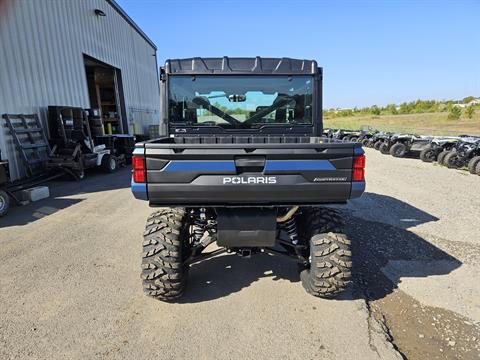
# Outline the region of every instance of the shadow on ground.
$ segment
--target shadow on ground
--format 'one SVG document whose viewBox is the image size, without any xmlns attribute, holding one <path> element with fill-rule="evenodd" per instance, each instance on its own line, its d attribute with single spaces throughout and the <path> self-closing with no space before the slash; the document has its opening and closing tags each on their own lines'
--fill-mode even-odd
<svg viewBox="0 0 480 360">
<path fill-rule="evenodd" d="M 353 264 L 352 272 L 354 285 L 354 289 L 359 292 L 356 296 L 366 297 L 370 300 L 381 299 L 393 291 L 397 286 L 403 277 L 425 277 L 437 275 L 446 275 L 461 266 L 461 262 L 413 232 L 383 223 L 361 219 L 346 213 L 347 226 L 345 231 L 352 242 Z M 407 264 L 411 262 L 429 262 L 429 267 L 417 267 L 412 271 L 411 267 L 400 268 L 393 281 L 387 278 L 381 270 L 390 262 L 401 260 Z"/>
<path fill-rule="evenodd" d="M 352 241 L 353 259 L 353 283 L 352 290 L 339 297 L 338 300 L 367 299 L 371 300 L 383 298 L 394 290 L 403 277 L 424 277 L 447 274 L 460 266 L 461 262 L 414 233 L 403 228 L 380 222 L 367 220 L 353 216 L 350 210 L 343 210 L 346 222 L 346 233 Z M 239 291 L 262 278 L 268 277 L 274 280 L 282 279 L 292 282 L 297 282 L 301 287 L 296 263 L 287 259 L 262 254 L 245 259 L 235 255 L 220 256 L 191 266 L 189 282 L 182 303 L 195 303 L 220 298 Z M 394 210 L 393 216 L 416 219 L 420 223 L 439 220 L 433 216 L 392 197 L 368 193 L 365 199 L 369 201 L 376 201 L 385 205 L 380 208 L 383 217 L 388 215 L 389 208 Z M 430 262 L 428 268 L 416 268 L 413 272 L 411 267 L 399 270 L 393 282 L 382 273 L 382 268 L 392 260 L 417 261 Z"/>
<path fill-rule="evenodd" d="M 24 225 L 45 217 L 83 201 L 82 197 L 72 199 L 67 197 L 73 195 L 78 195 L 130 187 L 130 180 L 131 174 L 129 165 L 111 174 L 107 174 L 98 169 L 92 169 L 87 172 L 85 178 L 80 181 L 75 181 L 67 177 L 61 181 L 52 181 L 45 184 L 50 189 L 50 197 L 24 206 L 12 206 L 8 214 L 0 219 L 0 228 L 4 227 Z"/>
<path fill-rule="evenodd" d="M 206 260 L 202 262 L 192 265 L 190 269 L 187 290 L 180 303 L 194 303 L 211 300 L 223 297 L 237 292 L 257 281 L 262 278 L 269 278 L 274 281 L 285 280 L 292 282 L 296 282 L 300 281 L 296 263 L 289 260 L 264 254 L 258 254 L 248 258 L 243 258 L 234 254 L 228 254 Z"/>
<path fill-rule="evenodd" d="M 409 204 L 390 196 L 368 192 L 365 192 L 361 198 L 351 200 L 348 204 L 347 208 L 358 212 L 359 216 L 368 220 L 389 224 L 403 229 L 407 229 L 425 223 L 438 221 L 438 218 L 428 213 Z"/>
</svg>

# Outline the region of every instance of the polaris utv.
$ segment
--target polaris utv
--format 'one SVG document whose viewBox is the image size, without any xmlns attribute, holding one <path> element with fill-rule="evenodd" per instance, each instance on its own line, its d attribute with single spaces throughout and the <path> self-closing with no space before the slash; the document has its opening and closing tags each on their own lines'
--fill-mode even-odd
<svg viewBox="0 0 480 360">
<path fill-rule="evenodd" d="M 346 141 L 357 142 L 359 137 L 361 136 L 361 131 L 359 130 L 346 130 L 343 132 L 347 135 L 343 137 L 343 140 Z"/>
<path fill-rule="evenodd" d="M 247 257 L 261 252 L 286 257 L 298 263 L 303 286 L 312 296 L 331 297 L 343 291 L 351 280 L 351 257 L 350 242 L 343 231 L 340 213 L 323 205 L 345 203 L 348 199 L 360 197 L 365 188 L 364 172 L 365 158 L 360 144 L 334 141 L 322 136 L 322 70 L 315 61 L 284 58 L 224 58 L 169 59 L 161 70 L 161 121 L 169 133 L 165 137 L 137 144 L 132 161 L 132 192 L 136 198 L 149 201 L 150 207 L 160 207 L 147 220 L 143 244 L 142 275 L 144 289 L 148 295 L 164 301 L 174 301 L 184 294 L 189 265 L 225 252 Z"/>
<path fill-rule="evenodd" d="M 392 144 L 392 137 L 399 134 L 395 134 L 390 132 L 386 132 L 381 134 L 376 138 L 379 139 L 375 142 L 374 147 L 375 149 L 380 151 L 381 153 L 386 155 L 388 154 Z"/>
<path fill-rule="evenodd" d="M 381 142 L 380 146 L 378 146 L 378 150 L 383 154 L 386 155 L 390 154 L 390 149 L 392 145 L 395 140 L 394 139 L 400 134 L 396 134 L 388 133 L 380 138 Z"/>
<path fill-rule="evenodd" d="M 436 161 L 441 162 L 439 156 L 443 151 L 445 154 L 451 150 L 459 140 L 459 137 L 433 137 L 428 144 L 424 146 L 419 155 L 420 159 L 425 162 L 431 162 Z"/>
<path fill-rule="evenodd" d="M 380 146 L 381 146 L 382 140 L 386 133 L 383 131 L 377 131 L 369 138 L 367 143 L 366 145 L 362 143 L 365 146 L 371 148 L 375 148 L 377 151 Z M 374 147 L 378 146 L 377 147 L 377 148 Z"/>
<path fill-rule="evenodd" d="M 469 138 L 463 138 L 459 141 L 457 143 L 454 149 L 447 154 L 444 159 L 444 165 L 450 168 L 455 168 L 457 169 L 462 167 L 467 166 L 470 173 L 475 174 L 477 165 L 480 161 L 480 138 L 474 137 Z"/>
<path fill-rule="evenodd" d="M 330 129 L 324 129 L 322 133 L 324 137 L 326 137 L 330 139 L 337 139 L 339 134 L 341 130 L 329 128 Z"/>
<path fill-rule="evenodd" d="M 350 141 L 351 138 L 352 136 L 353 138 L 351 141 L 355 141 L 355 136 L 356 132 L 351 130 L 339 129 L 330 129 L 327 135 L 330 138 L 335 140 Z"/>
<path fill-rule="evenodd" d="M 373 129 L 361 129 L 360 132 L 357 142 L 360 142 L 363 146 L 370 147 L 371 140 L 374 135 L 378 133 L 379 132 Z"/>
<path fill-rule="evenodd" d="M 425 136 L 420 136 L 413 134 L 396 134 L 390 138 L 390 143 L 389 154 L 395 157 L 400 157 L 411 156 L 418 157 L 421 151 L 426 145 L 430 143 L 431 137 Z"/>
</svg>

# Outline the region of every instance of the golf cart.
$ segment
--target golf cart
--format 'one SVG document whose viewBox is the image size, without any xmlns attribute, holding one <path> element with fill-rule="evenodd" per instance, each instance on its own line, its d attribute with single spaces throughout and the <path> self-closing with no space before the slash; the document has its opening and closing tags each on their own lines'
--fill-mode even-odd
<svg viewBox="0 0 480 360">
<path fill-rule="evenodd" d="M 116 150 L 114 140 L 108 142 L 109 147 L 105 142 L 105 135 L 100 137 L 93 135 L 91 129 L 96 127 L 95 119 L 88 117 L 86 112 L 83 108 L 55 106 L 49 106 L 49 121 L 50 141 L 53 157 L 46 167 L 58 167 L 57 163 L 61 163 L 72 171 L 77 179 L 83 179 L 85 169 L 101 166 L 105 172 L 109 173 L 113 172 L 126 163 L 126 154 Z M 118 135 L 130 137 L 133 144 L 133 136 L 127 135 Z"/>
</svg>

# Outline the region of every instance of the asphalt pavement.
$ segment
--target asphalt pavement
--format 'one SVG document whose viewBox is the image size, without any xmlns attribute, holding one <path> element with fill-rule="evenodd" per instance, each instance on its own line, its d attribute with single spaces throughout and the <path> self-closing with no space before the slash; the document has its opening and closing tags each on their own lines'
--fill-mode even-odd
<svg viewBox="0 0 480 360">
<path fill-rule="evenodd" d="M 64 182 L 53 184 L 50 199 L 11 209 L 8 216 L 0 220 L 0 359 L 7 359 L 212 359 L 400 359 L 412 353 L 411 341 L 400 336 L 402 324 L 384 301 L 395 294 L 410 297 L 426 308 L 441 308 L 473 324 L 469 331 L 473 334 L 478 320 L 478 284 L 468 277 L 478 273 L 479 236 L 478 229 L 480 178 L 409 159 L 392 159 L 370 150 L 367 154 L 367 191 L 364 197 L 343 208 L 348 224 L 348 231 L 355 242 L 354 287 L 337 300 L 322 300 L 309 295 L 302 289 L 295 262 L 263 254 L 246 259 L 233 255 L 222 255 L 192 266 L 186 296 L 177 304 L 162 303 L 143 295 L 140 277 L 141 238 L 146 218 L 151 211 L 146 203 L 134 199 L 129 190 L 130 173 L 127 168 L 113 174 L 92 173 L 82 182 Z M 466 218 L 457 211 L 459 207 L 477 212 L 474 217 Z M 478 354 L 473 348 L 464 358 Z M 443 180 L 436 179 L 438 173 L 447 177 Z M 458 195 L 451 195 L 453 187 Z"/>
</svg>

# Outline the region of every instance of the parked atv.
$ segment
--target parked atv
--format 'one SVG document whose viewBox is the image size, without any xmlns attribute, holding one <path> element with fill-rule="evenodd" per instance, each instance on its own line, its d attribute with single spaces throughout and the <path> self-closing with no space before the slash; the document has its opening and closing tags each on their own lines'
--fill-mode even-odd
<svg viewBox="0 0 480 360">
<path fill-rule="evenodd" d="M 376 150 L 380 150 L 381 147 L 383 143 L 388 142 L 389 142 L 390 138 L 393 134 L 394 133 L 388 132 L 381 132 L 375 135 L 372 139 L 373 142 L 374 140 L 373 147 Z"/>
<path fill-rule="evenodd" d="M 412 134 L 398 134 L 391 137 L 390 143 L 392 144 L 389 150 L 390 155 L 397 157 L 404 157 L 408 155 L 418 157 L 423 147 L 430 143 L 431 137 L 425 136 L 420 136 Z"/>
<path fill-rule="evenodd" d="M 478 165 L 480 165 L 480 155 L 476 155 L 470 159 L 467 165 L 468 169 L 471 174 L 478 174 L 480 175 L 477 170 Z M 478 144 L 477 147 L 479 146 Z M 478 151 L 477 152 L 478 154 Z"/>
<path fill-rule="evenodd" d="M 345 136 L 343 130 L 341 129 L 328 129 L 323 132 L 323 133 L 327 138 L 332 139 L 338 140 L 343 138 Z"/>
<path fill-rule="evenodd" d="M 358 138 L 357 141 L 358 142 L 362 143 L 363 146 L 370 147 L 370 143 L 373 136 L 379 132 L 375 130 L 361 130 Z"/>
<path fill-rule="evenodd" d="M 454 151 L 449 152 L 444 159 L 444 164 L 449 168 L 454 168 L 458 169 L 467 165 L 469 170 L 472 174 L 476 172 L 476 166 L 480 161 L 480 138 L 475 138 L 465 138 L 460 140 L 457 144 Z"/>
<path fill-rule="evenodd" d="M 454 148 L 460 137 L 435 137 L 430 140 L 430 143 L 425 146 L 420 152 L 419 156 L 422 161 L 427 162 L 431 162 L 436 161 L 440 162 L 446 154 Z M 440 160 L 439 155 L 444 152 Z"/>
<path fill-rule="evenodd" d="M 350 141 L 354 142 L 358 139 L 360 132 L 358 131 L 342 129 L 331 129 L 328 134 L 328 137 L 335 140 L 338 140 L 350 142 Z"/>
<path fill-rule="evenodd" d="M 452 152 L 456 152 L 456 148 L 454 147 L 449 150 L 444 150 L 438 155 L 437 159 L 437 163 L 443 166 L 446 166 L 444 161 L 446 156 Z"/>
<path fill-rule="evenodd" d="M 391 146 L 395 143 L 396 139 L 399 135 L 400 134 L 388 133 L 388 136 L 385 136 L 383 139 L 382 143 L 379 148 L 378 150 L 383 154 L 386 155 L 390 154 L 390 150 Z"/>
<path fill-rule="evenodd" d="M 379 137 L 384 133 L 379 131 L 371 135 L 373 136 L 369 138 L 367 143 L 366 146 L 370 148 L 374 148 L 374 146 L 377 142 L 379 139 Z"/>
<path fill-rule="evenodd" d="M 348 130 L 346 131 L 345 132 L 346 136 L 342 139 L 345 141 L 354 142 L 358 142 L 358 139 L 361 135 L 361 131 L 357 130 Z"/>
<path fill-rule="evenodd" d="M 345 140 L 348 135 L 349 134 L 345 132 L 348 130 L 341 129 L 337 129 L 334 133 L 332 138 L 335 140 Z"/>
<path fill-rule="evenodd" d="M 322 134 L 324 137 L 328 137 L 329 139 L 330 135 L 329 137 L 330 133 L 334 130 L 329 128 L 324 128 L 322 132 Z"/>
</svg>

